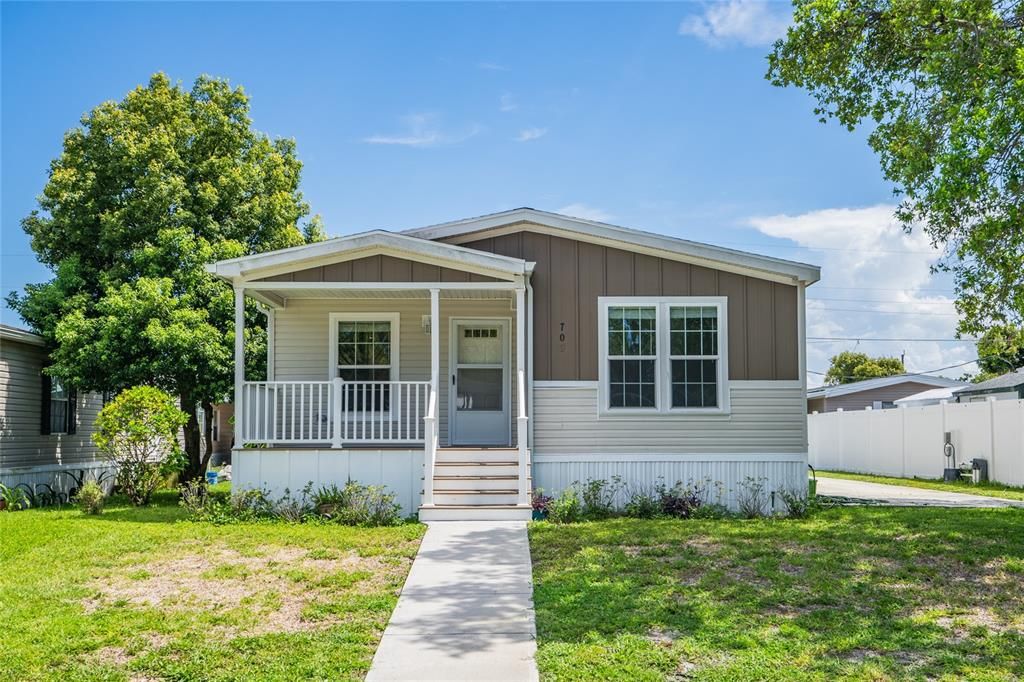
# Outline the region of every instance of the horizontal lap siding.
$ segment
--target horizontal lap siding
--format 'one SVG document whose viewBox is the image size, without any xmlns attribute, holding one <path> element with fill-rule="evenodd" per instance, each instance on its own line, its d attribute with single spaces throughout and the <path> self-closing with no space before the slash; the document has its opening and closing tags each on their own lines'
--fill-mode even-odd
<svg viewBox="0 0 1024 682">
<path fill-rule="evenodd" d="M 77 403 L 77 432 L 71 435 L 63 434 L 44 435 L 40 434 L 41 408 L 41 373 L 46 355 L 41 347 L 5 340 L 0 343 L 0 481 L 4 480 L 2 473 L 13 468 L 51 466 L 56 467 L 89 464 L 102 461 L 91 439 L 95 418 L 102 406 L 100 394 L 79 392 Z"/>
<path fill-rule="evenodd" d="M 474 241 L 459 242 L 462 246 L 537 262 L 531 280 L 534 298 L 534 376 L 536 380 L 598 380 L 598 360 L 597 297 L 642 295 L 695 296 L 719 295 L 728 297 L 729 348 L 729 373 L 732 380 L 799 380 L 798 353 L 798 300 L 796 287 L 691 264 L 531 231 L 527 225 L 522 232 Z"/>
<path fill-rule="evenodd" d="M 329 317 L 331 312 L 400 313 L 400 381 L 430 381 L 430 336 L 423 331 L 422 316 L 430 313 L 430 300 L 420 299 L 341 300 L 336 301 L 290 299 L 287 307 L 275 312 L 275 381 L 323 381 L 331 378 L 329 363 Z M 515 313 L 509 300 L 461 300 L 441 299 L 440 304 L 441 313 L 440 338 L 440 389 L 439 402 L 440 438 L 442 444 L 448 443 L 448 390 L 451 384 L 449 368 L 449 329 L 451 317 L 478 317 L 511 318 L 509 332 L 511 400 L 509 404 L 510 423 L 514 424 L 516 413 Z"/>
<path fill-rule="evenodd" d="M 778 387 L 744 386 L 744 382 L 733 382 L 730 387 L 731 415 L 699 417 L 672 415 L 643 418 L 597 417 L 598 392 L 597 387 L 551 388 L 540 385 L 535 388 L 535 424 L 534 453 L 540 455 L 551 453 L 633 453 L 638 455 L 656 453 L 806 453 L 806 428 L 805 403 L 802 389 L 784 384 Z"/>
<path fill-rule="evenodd" d="M 493 278 L 389 256 L 378 255 L 360 258 L 322 266 L 298 270 L 261 279 L 256 281 L 307 282 L 421 282 L 496 281 Z"/>
</svg>

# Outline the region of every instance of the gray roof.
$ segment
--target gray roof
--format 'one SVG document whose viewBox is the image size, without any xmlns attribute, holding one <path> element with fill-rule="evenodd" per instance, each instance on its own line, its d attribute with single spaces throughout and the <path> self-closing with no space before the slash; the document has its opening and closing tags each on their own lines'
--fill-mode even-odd
<svg viewBox="0 0 1024 682">
<path fill-rule="evenodd" d="M 827 385 L 807 390 L 808 399 L 821 398 L 830 398 L 906 383 L 914 383 L 938 387 L 950 387 L 967 386 L 963 382 L 939 376 L 932 376 L 921 374 L 901 374 L 835 385 Z"/>
<path fill-rule="evenodd" d="M 1024 385 L 1024 368 L 1016 370 L 982 382 L 960 389 L 955 392 L 957 395 L 996 391 L 1000 389 L 1004 389 L 1011 390 Z"/>
</svg>

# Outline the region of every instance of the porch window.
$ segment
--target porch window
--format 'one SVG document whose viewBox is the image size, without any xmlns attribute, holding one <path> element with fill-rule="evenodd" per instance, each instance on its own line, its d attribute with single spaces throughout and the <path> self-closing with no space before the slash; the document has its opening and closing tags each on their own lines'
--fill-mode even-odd
<svg viewBox="0 0 1024 682">
<path fill-rule="evenodd" d="M 332 348 L 331 377 L 341 377 L 345 382 L 343 408 L 351 412 L 391 411 L 391 386 L 388 382 L 398 380 L 398 314 L 350 314 L 336 313 L 331 316 Z"/>
<path fill-rule="evenodd" d="M 724 413 L 728 411 L 728 395 L 726 383 L 725 330 L 726 301 L 724 297 L 599 297 L 600 363 L 599 367 L 600 411 L 604 415 L 653 414 L 681 412 Z"/>
</svg>

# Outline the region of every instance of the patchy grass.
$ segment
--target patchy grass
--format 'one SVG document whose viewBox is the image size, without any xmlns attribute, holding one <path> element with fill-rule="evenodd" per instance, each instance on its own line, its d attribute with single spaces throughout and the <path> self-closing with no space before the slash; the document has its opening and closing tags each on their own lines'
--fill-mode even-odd
<svg viewBox="0 0 1024 682">
<path fill-rule="evenodd" d="M 530 525 L 538 635 L 538 663 L 544 680 L 854 680 L 937 679 L 1015 680 L 1024 675 L 1024 509 L 834 508 L 806 520 L 694 521 L 624 519 L 564 526 L 543 523 Z"/>
<path fill-rule="evenodd" d="M 138 510 L 115 502 L 100 516 L 88 517 L 71 508 L 0 513 L 0 596 L 5 618 L 0 644 L 0 668 L 7 679 L 117 680 L 360 679 L 364 677 L 425 529 L 416 523 L 393 528 L 363 529 L 333 525 L 264 523 L 217 526 L 186 522 L 171 493 L 160 493 L 152 507 Z"/>
<path fill-rule="evenodd" d="M 817 470 L 817 475 L 821 477 L 863 481 L 884 484 L 900 485 L 924 489 L 929 489 L 1024 501 L 1024 488 L 1005 485 L 999 483 L 989 482 L 974 484 L 962 481 L 948 482 L 937 479 L 903 478 L 843 472 Z"/>
</svg>

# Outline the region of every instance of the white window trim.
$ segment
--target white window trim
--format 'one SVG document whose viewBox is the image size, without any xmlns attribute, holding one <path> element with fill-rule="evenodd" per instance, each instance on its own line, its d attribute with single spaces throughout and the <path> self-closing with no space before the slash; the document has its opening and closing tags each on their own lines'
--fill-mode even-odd
<svg viewBox="0 0 1024 682">
<path fill-rule="evenodd" d="M 400 340 L 401 330 L 399 313 L 334 312 L 329 314 L 329 363 L 327 377 L 329 381 L 337 377 L 338 361 L 338 322 L 345 322 L 387 321 L 391 326 L 391 382 L 401 381 L 400 364 Z M 389 411 L 392 418 L 398 418 L 399 410 L 395 401 L 391 401 Z M 378 414 L 378 410 L 365 410 L 365 415 Z M 353 416 L 359 413 L 353 411 Z"/>
<path fill-rule="evenodd" d="M 599 394 L 598 399 L 598 416 L 602 418 L 626 417 L 631 418 L 641 417 L 725 415 L 730 413 L 730 394 L 728 382 L 728 329 L 727 298 L 723 296 L 618 296 L 620 297 L 598 297 Z M 656 384 L 656 408 L 609 408 L 610 401 L 608 377 L 608 308 L 621 306 L 630 307 L 653 307 L 657 309 L 655 376 Z M 671 383 L 669 307 L 716 307 L 718 316 L 718 342 L 717 407 L 711 408 L 698 407 L 671 408 Z"/>
</svg>

